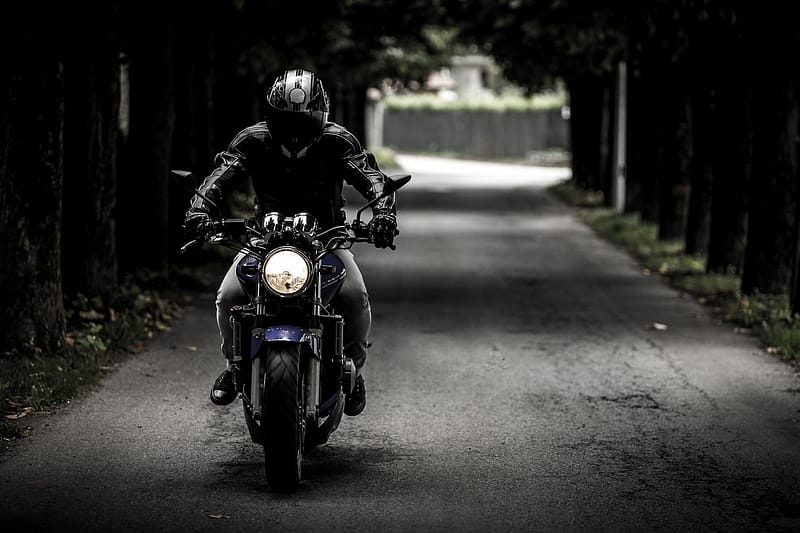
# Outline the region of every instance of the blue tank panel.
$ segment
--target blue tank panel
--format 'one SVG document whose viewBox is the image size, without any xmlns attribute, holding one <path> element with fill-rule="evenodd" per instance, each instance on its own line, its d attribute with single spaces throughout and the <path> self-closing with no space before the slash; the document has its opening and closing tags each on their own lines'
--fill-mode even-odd
<svg viewBox="0 0 800 533">
<path fill-rule="evenodd" d="M 248 255 L 240 260 L 236 267 L 236 273 L 239 280 L 248 293 L 255 294 L 255 289 L 259 274 L 260 268 L 260 262 L 256 257 Z"/>
<path fill-rule="evenodd" d="M 333 272 L 322 274 L 322 298 L 325 305 L 329 304 L 341 287 L 347 274 L 344 263 L 334 253 L 327 253 L 323 258 L 323 266 L 333 267 Z"/>
</svg>

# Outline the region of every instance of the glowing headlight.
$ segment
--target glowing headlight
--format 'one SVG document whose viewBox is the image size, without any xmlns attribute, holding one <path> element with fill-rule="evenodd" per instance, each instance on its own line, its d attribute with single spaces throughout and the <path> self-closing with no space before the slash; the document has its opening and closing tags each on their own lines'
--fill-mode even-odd
<svg viewBox="0 0 800 533">
<path fill-rule="evenodd" d="M 308 286 L 311 280 L 311 265 L 306 256 L 291 247 L 280 247 L 272 251 L 266 258 L 262 271 L 264 280 L 267 286 L 271 291 L 280 296 L 293 296 L 302 293 Z"/>
</svg>

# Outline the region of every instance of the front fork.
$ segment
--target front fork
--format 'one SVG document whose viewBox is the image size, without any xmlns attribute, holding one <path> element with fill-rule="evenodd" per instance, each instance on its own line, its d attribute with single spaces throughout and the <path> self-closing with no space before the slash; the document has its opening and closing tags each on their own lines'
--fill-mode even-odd
<svg viewBox="0 0 800 533">
<path fill-rule="evenodd" d="M 244 362 L 242 346 L 242 323 L 233 315 L 231 320 L 233 328 L 233 360 L 235 383 L 254 419 L 259 420 L 262 414 L 261 395 L 263 380 L 262 373 L 263 361 L 261 357 L 254 357 L 263 342 L 296 342 L 307 345 L 309 349 L 301 351 L 301 371 L 305 374 L 303 396 L 306 417 L 317 421 L 319 414 L 321 384 L 320 365 L 323 349 L 323 320 L 327 322 L 326 329 L 333 326 L 333 338 L 329 339 L 333 349 L 333 361 L 342 365 L 343 371 L 342 382 L 347 393 L 351 392 L 355 379 L 355 369 L 351 359 L 345 359 L 343 352 L 343 322 L 340 316 L 329 316 L 322 306 L 322 293 L 321 272 L 317 269 L 316 276 L 315 291 L 310 328 L 306 329 L 292 327 L 282 328 L 266 328 L 256 319 L 251 331 L 250 366 L 250 375 L 249 398 L 245 391 L 242 381 L 241 366 Z M 255 317 L 266 317 L 265 290 L 259 283 L 255 300 Z"/>
</svg>

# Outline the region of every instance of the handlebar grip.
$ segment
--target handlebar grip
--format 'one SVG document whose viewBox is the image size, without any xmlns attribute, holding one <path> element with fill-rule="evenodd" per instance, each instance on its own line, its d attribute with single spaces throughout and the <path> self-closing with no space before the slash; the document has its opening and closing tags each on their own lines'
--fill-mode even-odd
<svg viewBox="0 0 800 533">
<path fill-rule="evenodd" d="M 368 239 L 370 236 L 370 228 L 365 224 L 358 226 L 353 226 L 354 234 L 356 238 L 363 238 Z"/>
</svg>

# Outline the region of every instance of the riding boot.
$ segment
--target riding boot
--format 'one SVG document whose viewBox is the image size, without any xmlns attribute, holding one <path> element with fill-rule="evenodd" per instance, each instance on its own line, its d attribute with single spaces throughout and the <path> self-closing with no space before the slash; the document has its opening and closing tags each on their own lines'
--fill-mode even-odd
<svg viewBox="0 0 800 533">
<path fill-rule="evenodd" d="M 234 384 L 233 373 L 229 362 L 228 367 L 218 376 L 213 385 L 210 394 L 210 400 L 217 405 L 227 405 L 234 401 L 238 395 Z"/>
</svg>

